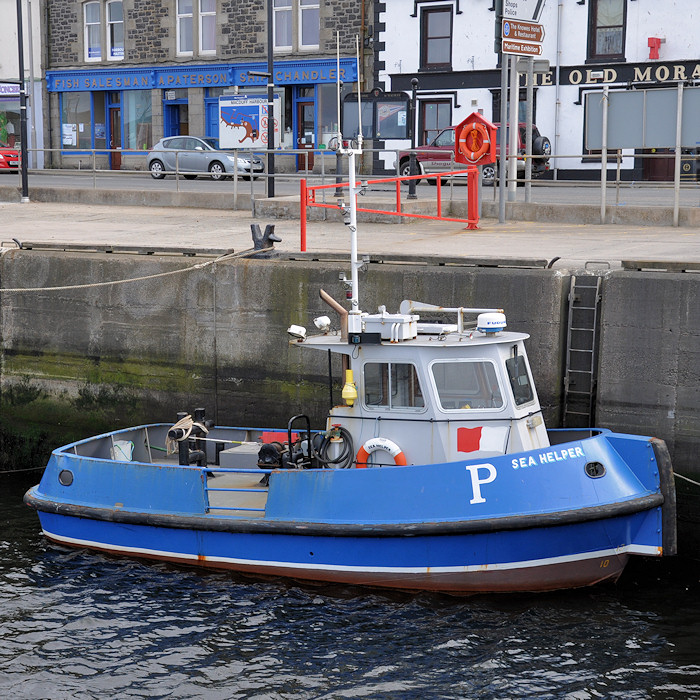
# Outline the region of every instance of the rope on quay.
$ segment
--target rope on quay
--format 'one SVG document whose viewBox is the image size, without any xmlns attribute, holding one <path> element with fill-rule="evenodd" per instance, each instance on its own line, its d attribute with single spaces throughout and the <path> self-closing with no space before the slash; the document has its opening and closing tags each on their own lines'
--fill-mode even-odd
<svg viewBox="0 0 700 700">
<path fill-rule="evenodd" d="M 85 284 L 49 287 L 23 288 L 6 288 L 0 287 L 0 293 L 44 292 L 73 290 L 95 288 L 148 280 L 189 272 L 198 269 L 202 269 L 220 262 L 238 258 L 249 257 L 258 253 L 269 251 L 272 247 L 257 249 L 253 248 L 238 252 L 224 254 L 214 259 L 196 264 L 182 269 L 150 275 L 111 281 Z"/>
</svg>

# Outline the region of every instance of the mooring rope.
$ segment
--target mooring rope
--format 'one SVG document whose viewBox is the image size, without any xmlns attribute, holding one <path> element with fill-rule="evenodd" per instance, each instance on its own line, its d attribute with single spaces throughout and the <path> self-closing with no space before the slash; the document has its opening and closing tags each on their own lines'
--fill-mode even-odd
<svg viewBox="0 0 700 700">
<path fill-rule="evenodd" d="M 50 287 L 24 288 L 4 288 L 0 287 L 0 293 L 44 292 L 73 290 L 95 288 L 148 280 L 189 272 L 198 269 L 202 269 L 223 261 L 250 256 L 261 252 L 270 251 L 272 247 L 260 249 L 249 249 L 236 253 L 229 253 L 219 256 L 215 259 L 196 264 L 182 269 L 150 275 L 111 281 L 85 284 Z"/>
<path fill-rule="evenodd" d="M 674 472 L 674 476 L 681 479 L 686 481 L 692 484 L 700 487 L 700 483 L 694 480 L 680 474 L 676 472 Z"/>
</svg>

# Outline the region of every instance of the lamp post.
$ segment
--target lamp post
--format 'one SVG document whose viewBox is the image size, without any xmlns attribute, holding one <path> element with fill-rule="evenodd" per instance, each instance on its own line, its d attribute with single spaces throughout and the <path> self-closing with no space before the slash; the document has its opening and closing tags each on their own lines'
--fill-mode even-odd
<svg viewBox="0 0 700 700">
<path fill-rule="evenodd" d="M 411 80 L 412 90 L 410 115 L 411 133 L 411 151 L 409 157 L 409 171 L 411 176 L 416 175 L 417 168 L 415 148 L 416 148 L 416 107 L 418 79 L 414 77 Z M 409 180 L 408 199 L 417 199 L 416 188 L 416 179 Z"/>
<path fill-rule="evenodd" d="M 24 56 L 23 37 L 22 14 L 22 0 L 17 0 L 16 4 L 17 10 L 18 57 L 20 96 L 20 128 L 21 150 L 21 184 L 22 188 L 21 203 L 29 203 L 27 165 L 27 109 L 26 88 L 24 80 Z"/>
<path fill-rule="evenodd" d="M 275 190 L 274 175 L 275 171 L 274 160 L 274 80 L 273 53 L 274 49 L 273 34 L 273 0 L 267 0 L 267 36 L 268 70 L 267 96 L 268 100 L 268 143 L 267 164 L 268 168 L 267 187 L 267 194 L 268 198 L 273 198 L 275 194 Z"/>
</svg>

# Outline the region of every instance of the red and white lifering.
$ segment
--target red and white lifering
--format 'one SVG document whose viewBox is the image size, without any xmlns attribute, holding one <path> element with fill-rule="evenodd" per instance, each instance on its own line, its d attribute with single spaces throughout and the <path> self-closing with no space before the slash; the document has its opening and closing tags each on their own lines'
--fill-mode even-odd
<svg viewBox="0 0 700 700">
<path fill-rule="evenodd" d="M 366 468 L 369 456 L 373 451 L 382 450 L 388 452 L 394 459 L 396 466 L 403 466 L 407 465 L 407 460 L 401 448 L 392 441 L 386 438 L 380 437 L 376 437 L 368 440 L 359 450 L 356 457 L 356 468 Z"/>
<path fill-rule="evenodd" d="M 489 132 L 486 126 L 478 122 L 474 122 L 465 126 L 459 134 L 459 150 L 466 160 L 475 163 L 490 149 L 490 139 Z"/>
</svg>

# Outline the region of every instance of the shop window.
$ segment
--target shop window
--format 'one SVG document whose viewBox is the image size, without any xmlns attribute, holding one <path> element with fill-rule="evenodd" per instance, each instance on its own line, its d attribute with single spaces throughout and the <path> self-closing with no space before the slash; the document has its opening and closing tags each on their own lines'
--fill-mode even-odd
<svg viewBox="0 0 700 700">
<path fill-rule="evenodd" d="M 307 50 L 318 49 L 320 33 L 320 0 L 273 0 L 273 24 L 274 50 L 278 52 L 288 52 L 296 50 Z"/>
<path fill-rule="evenodd" d="M 123 4 L 121 0 L 114 0 L 106 4 L 108 28 L 107 34 L 108 48 L 108 58 L 111 60 L 120 60 L 124 58 L 124 27 Z"/>
<path fill-rule="evenodd" d="M 410 137 L 408 114 L 409 104 L 409 98 L 407 94 L 402 92 L 394 92 L 386 93 L 376 88 L 368 93 L 362 93 L 361 102 L 362 136 L 367 139 L 404 139 Z M 357 94 L 351 93 L 345 97 L 343 104 L 343 135 L 348 138 L 356 138 L 359 132 Z"/>
<path fill-rule="evenodd" d="M 451 70 L 452 24 L 452 6 L 430 9 L 423 9 L 421 13 L 421 47 L 420 70 Z"/>
<path fill-rule="evenodd" d="M 200 0 L 199 29 L 199 50 L 200 54 L 214 54 L 216 51 L 216 0 Z"/>
<path fill-rule="evenodd" d="M 66 150 L 90 150 L 92 146 L 92 101 L 90 92 L 72 92 L 62 93 L 61 106 L 61 147 Z"/>
<path fill-rule="evenodd" d="M 440 131 L 447 127 L 452 125 L 452 104 L 451 100 L 427 100 L 420 102 L 420 123 L 417 141 L 417 145 L 421 145 L 430 144 Z"/>
<path fill-rule="evenodd" d="M 414 365 L 406 363 L 367 363 L 364 367 L 364 392 L 365 404 L 370 407 L 376 406 L 399 409 L 414 408 L 423 408 L 425 404 L 417 373 Z"/>
<path fill-rule="evenodd" d="M 596 61 L 624 60 L 625 36 L 626 0 L 591 0 L 589 11 L 589 39 L 588 56 L 589 60 Z"/>
<path fill-rule="evenodd" d="M 504 403 L 494 364 L 489 361 L 440 361 L 432 364 L 431 369 L 441 408 L 445 410 L 497 409 L 503 408 Z"/>
<path fill-rule="evenodd" d="M 102 57 L 101 42 L 101 7 L 99 2 L 89 2 L 84 4 L 84 41 L 85 61 L 100 61 Z"/>
<path fill-rule="evenodd" d="M 122 113 L 124 137 L 123 148 L 133 150 L 146 150 L 152 146 L 152 122 L 151 93 L 147 90 L 124 91 L 122 101 Z"/>
<path fill-rule="evenodd" d="M 193 4 L 192 0 L 177 0 L 177 25 L 176 29 L 177 55 L 192 55 L 193 51 Z"/>
</svg>

